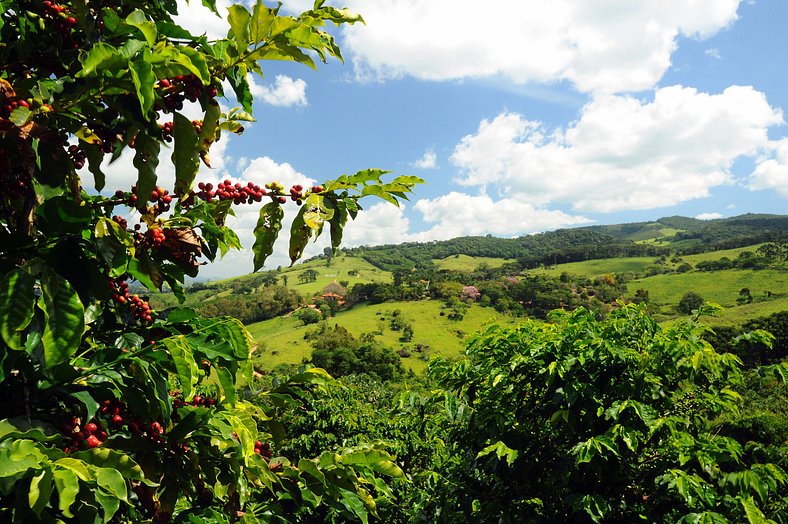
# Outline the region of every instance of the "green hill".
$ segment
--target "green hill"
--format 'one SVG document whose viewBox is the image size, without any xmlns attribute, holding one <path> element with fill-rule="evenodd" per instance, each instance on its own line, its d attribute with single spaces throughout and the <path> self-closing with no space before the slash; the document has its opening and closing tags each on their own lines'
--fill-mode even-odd
<svg viewBox="0 0 788 524">
<path fill-rule="evenodd" d="M 439 301 L 418 301 L 414 302 L 393 302 L 381 304 L 357 306 L 350 310 L 341 312 L 326 321 L 331 325 L 338 324 L 357 336 L 372 332 L 378 340 L 393 350 L 406 349 L 412 355 L 402 360 L 406 368 L 418 372 L 425 370 L 428 358 L 435 355 L 454 357 L 462 355 L 466 338 L 480 329 L 488 322 L 493 320 L 502 325 L 514 324 L 517 319 L 480 306 L 472 304 L 461 321 L 449 320 Z M 268 370 L 280 364 L 298 364 L 311 355 L 311 348 L 303 336 L 308 330 L 315 329 L 315 325 L 305 326 L 293 316 L 272 319 L 247 326 L 258 346 L 254 359 L 257 369 Z M 394 310 L 399 310 L 403 321 L 411 324 L 414 334 L 411 342 L 400 342 L 401 331 L 390 330 L 390 321 Z M 417 347 L 420 343 L 423 347 L 420 352 Z"/>
</svg>

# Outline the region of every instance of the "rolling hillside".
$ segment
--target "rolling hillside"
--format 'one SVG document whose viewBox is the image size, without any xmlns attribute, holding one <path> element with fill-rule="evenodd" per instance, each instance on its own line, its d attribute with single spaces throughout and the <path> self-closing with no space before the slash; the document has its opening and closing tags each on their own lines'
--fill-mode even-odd
<svg viewBox="0 0 788 524">
<path fill-rule="evenodd" d="M 382 304 L 358 306 L 340 313 L 326 321 L 331 325 L 337 324 L 344 327 L 357 337 L 365 333 L 373 333 L 375 338 L 393 350 L 406 349 L 412 354 L 403 360 L 404 367 L 418 373 L 425 369 L 429 357 L 439 355 L 450 357 L 462 356 L 467 337 L 481 329 L 487 322 L 494 321 L 502 325 L 508 325 L 516 322 L 515 318 L 501 314 L 491 309 L 472 305 L 461 321 L 452 321 L 447 318 L 440 302 L 436 301 L 420 301 L 416 302 L 393 302 Z M 259 346 L 254 357 L 255 367 L 267 371 L 280 364 L 298 364 L 311 355 L 311 348 L 303 335 L 309 330 L 317 329 L 315 325 L 304 326 L 297 318 L 289 315 L 246 326 Z M 414 334 L 411 342 L 400 342 L 401 332 L 390 330 L 390 321 L 394 310 L 399 310 L 403 321 L 412 324 Z M 423 347 L 420 352 L 417 347 L 420 343 Z"/>
</svg>

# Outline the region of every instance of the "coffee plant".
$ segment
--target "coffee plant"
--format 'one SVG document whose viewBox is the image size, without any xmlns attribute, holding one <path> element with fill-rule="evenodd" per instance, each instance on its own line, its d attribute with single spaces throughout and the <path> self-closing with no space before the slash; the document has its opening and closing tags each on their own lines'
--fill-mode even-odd
<svg viewBox="0 0 788 524">
<path fill-rule="evenodd" d="M 717 418 L 736 415 L 742 403 L 743 365 L 736 355 L 718 352 L 704 339 L 707 329 L 696 320 L 713 309 L 702 305 L 695 317 L 664 328 L 657 324 L 642 305 L 625 305 L 600 322 L 589 310 L 553 311 L 550 324 L 530 320 L 515 329 L 492 326 L 472 340 L 467 348 L 468 360 L 453 362 L 437 359 L 430 364 L 430 375 L 444 389 L 445 411 L 438 420 L 441 435 L 450 445 L 447 460 L 433 460 L 435 481 L 426 483 L 420 500 L 426 513 L 446 521 L 505 522 L 600 522 L 763 523 L 784 522 L 788 498 L 785 451 L 727 436 Z M 788 366 L 783 364 L 759 370 L 784 379 Z M 747 336 L 768 344 L 772 335 L 756 330 Z"/>
<path fill-rule="evenodd" d="M 360 23 L 361 17 L 316 1 L 311 11 L 287 17 L 258 0 L 251 9 L 239 4 L 229 7 L 229 35 L 219 41 L 192 34 L 172 21 L 178 9 L 174 0 L 129 2 L 0 0 L 0 346 L 0 521 L 62 522 L 275 522 L 307 520 L 318 509 L 325 518 L 366 521 L 389 492 L 380 477 L 402 475 L 392 456 L 379 446 L 366 445 L 294 460 L 276 456 L 282 437 L 275 419 L 283 410 L 296 409 L 307 391 L 331 387 L 332 380 L 319 370 L 307 370 L 269 392 L 259 392 L 253 402 L 239 392 L 239 385 L 251 383 L 251 339 L 239 321 L 225 317 L 206 319 L 189 310 L 154 311 L 145 292 L 166 286 L 182 298 L 184 278 L 196 276 L 201 266 L 241 244 L 226 222 L 236 205 L 261 205 L 253 249 L 255 272 L 263 266 L 281 229 L 286 205 L 297 209 L 290 232 L 289 256 L 298 261 L 309 241 L 328 228 L 333 250 L 339 245 L 347 218 L 356 218 L 361 198 L 372 194 L 397 205 L 420 179 L 408 176 L 384 182 L 385 171 L 370 169 L 308 188 L 271 183 L 195 183 L 201 163 L 210 166 L 210 147 L 227 133 L 242 134 L 244 122 L 253 120 L 248 74 L 262 74 L 261 60 L 289 60 L 315 67 L 314 59 L 342 58 L 325 24 Z M 114 187 L 103 166 L 130 152 L 138 177 L 133 187 Z M 162 159 L 175 167 L 174 187 L 161 187 L 156 171 Z M 226 111 L 220 104 L 226 83 L 240 106 Z M 194 121 L 182 112 L 188 104 L 204 116 Z M 82 187 L 85 169 L 93 176 L 95 188 Z"/>
</svg>

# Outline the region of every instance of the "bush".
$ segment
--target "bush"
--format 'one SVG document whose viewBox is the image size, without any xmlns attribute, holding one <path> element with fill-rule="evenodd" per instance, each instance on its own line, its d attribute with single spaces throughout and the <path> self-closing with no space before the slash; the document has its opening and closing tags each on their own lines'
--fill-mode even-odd
<svg viewBox="0 0 788 524">
<path fill-rule="evenodd" d="M 294 316 L 301 321 L 304 325 L 308 325 L 317 323 L 323 320 L 323 314 L 318 310 L 313 308 L 305 307 L 307 308 L 302 308 L 295 312 Z"/>
<path fill-rule="evenodd" d="M 704 302 L 703 297 L 697 293 L 692 291 L 687 291 L 682 297 L 679 302 L 677 307 L 678 311 L 684 314 L 690 314 L 702 306 Z"/>
</svg>

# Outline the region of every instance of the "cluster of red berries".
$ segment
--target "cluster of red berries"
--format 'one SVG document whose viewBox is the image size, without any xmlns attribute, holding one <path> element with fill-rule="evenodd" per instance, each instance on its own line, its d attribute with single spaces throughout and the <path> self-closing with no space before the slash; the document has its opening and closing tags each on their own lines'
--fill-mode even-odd
<svg viewBox="0 0 788 524">
<path fill-rule="evenodd" d="M 170 121 L 159 125 L 162 132 L 162 139 L 168 143 L 172 142 L 173 138 L 174 122 Z M 203 121 L 199 120 L 192 120 L 192 124 L 196 133 L 198 134 L 201 132 L 203 125 Z"/>
<path fill-rule="evenodd" d="M 213 184 L 200 182 L 198 185 L 199 192 L 194 195 L 208 202 L 212 202 L 215 198 L 221 200 L 232 200 L 237 205 L 247 203 L 260 202 L 263 196 L 267 196 L 267 191 L 250 181 L 245 185 L 238 183 L 233 184 L 228 178 L 222 182 L 220 182 L 214 191 Z"/>
<path fill-rule="evenodd" d="M 51 21 L 51 27 L 60 33 L 66 39 L 70 39 L 71 33 L 77 25 L 77 19 L 69 13 L 67 7 L 58 4 L 49 0 L 44 0 L 42 4 L 44 8 L 43 13 L 43 18 Z M 69 41 L 70 47 L 77 48 L 76 42 Z"/>
<path fill-rule="evenodd" d="M 80 417 L 74 416 L 61 425 L 65 435 L 69 438 L 69 442 L 65 448 L 65 452 L 68 453 L 73 449 L 90 449 L 98 447 L 107 439 L 108 435 L 101 421 L 93 420 L 82 426 Z"/>
<path fill-rule="evenodd" d="M 187 402 L 182 399 L 180 392 L 170 392 L 171 396 L 173 396 L 173 408 L 176 410 L 185 405 L 211 407 L 217 405 L 217 400 L 214 398 L 197 395 L 194 396 L 191 402 Z"/>
<path fill-rule="evenodd" d="M 300 202 L 303 198 L 303 187 L 300 185 L 295 185 L 290 188 L 290 192 L 291 200 L 296 202 Z"/>
<path fill-rule="evenodd" d="M 182 109 L 184 99 L 194 103 L 204 92 L 208 98 L 213 99 L 218 95 L 218 89 L 214 86 L 203 86 L 201 81 L 195 75 L 179 75 L 170 79 L 165 78 L 158 81 L 158 86 L 161 90 L 163 107 L 158 103 L 156 109 L 166 112 L 170 112 Z"/>
<path fill-rule="evenodd" d="M 86 158 L 86 154 L 82 151 L 78 145 L 73 144 L 68 147 L 67 151 L 73 163 L 74 167 L 78 170 L 83 168 L 85 164 Z"/>
<path fill-rule="evenodd" d="M 115 279 L 109 279 L 109 286 L 112 300 L 118 304 L 124 305 L 128 305 L 134 317 L 141 322 L 150 323 L 153 319 L 152 315 L 153 313 L 150 304 L 136 294 L 130 295 L 128 288 L 128 283 L 123 280 L 119 281 Z"/>
<path fill-rule="evenodd" d="M 264 457 L 267 459 L 270 459 L 272 455 L 272 452 L 268 443 L 264 443 L 258 440 L 255 442 L 254 451 L 255 453 Z"/>
<path fill-rule="evenodd" d="M 117 399 L 106 399 L 102 403 L 99 412 L 108 419 L 108 423 L 116 430 L 121 430 L 125 425 L 131 434 L 138 436 L 146 436 L 155 442 L 164 442 L 164 429 L 159 421 L 155 421 L 146 423 L 139 419 L 126 420 L 126 413 L 127 409 L 125 403 Z"/>
<path fill-rule="evenodd" d="M 165 142 L 170 143 L 173 139 L 172 135 L 174 127 L 174 122 L 170 121 L 159 125 L 161 129 L 162 133 L 162 138 Z"/>
<path fill-rule="evenodd" d="M 163 228 L 158 227 L 148 229 L 144 236 L 145 238 L 144 243 L 148 244 L 152 248 L 157 248 L 166 242 L 167 238 Z"/>
<path fill-rule="evenodd" d="M 0 117 L 8 118 L 13 110 L 20 106 L 29 108 L 30 106 L 29 102 L 23 99 L 19 99 L 15 100 L 6 100 L 6 103 L 0 107 Z"/>
<path fill-rule="evenodd" d="M 173 199 L 168 190 L 158 186 L 148 196 L 147 200 L 153 204 L 148 211 L 154 215 L 158 215 L 169 210 Z M 122 201 L 130 206 L 135 206 L 139 199 L 138 189 L 136 185 L 131 187 L 131 192 L 128 194 L 121 190 L 116 190 L 114 197 Z"/>
<path fill-rule="evenodd" d="M 118 215 L 112 216 L 112 220 L 118 224 L 123 230 L 127 229 L 128 225 L 127 220 L 122 217 Z"/>
</svg>

